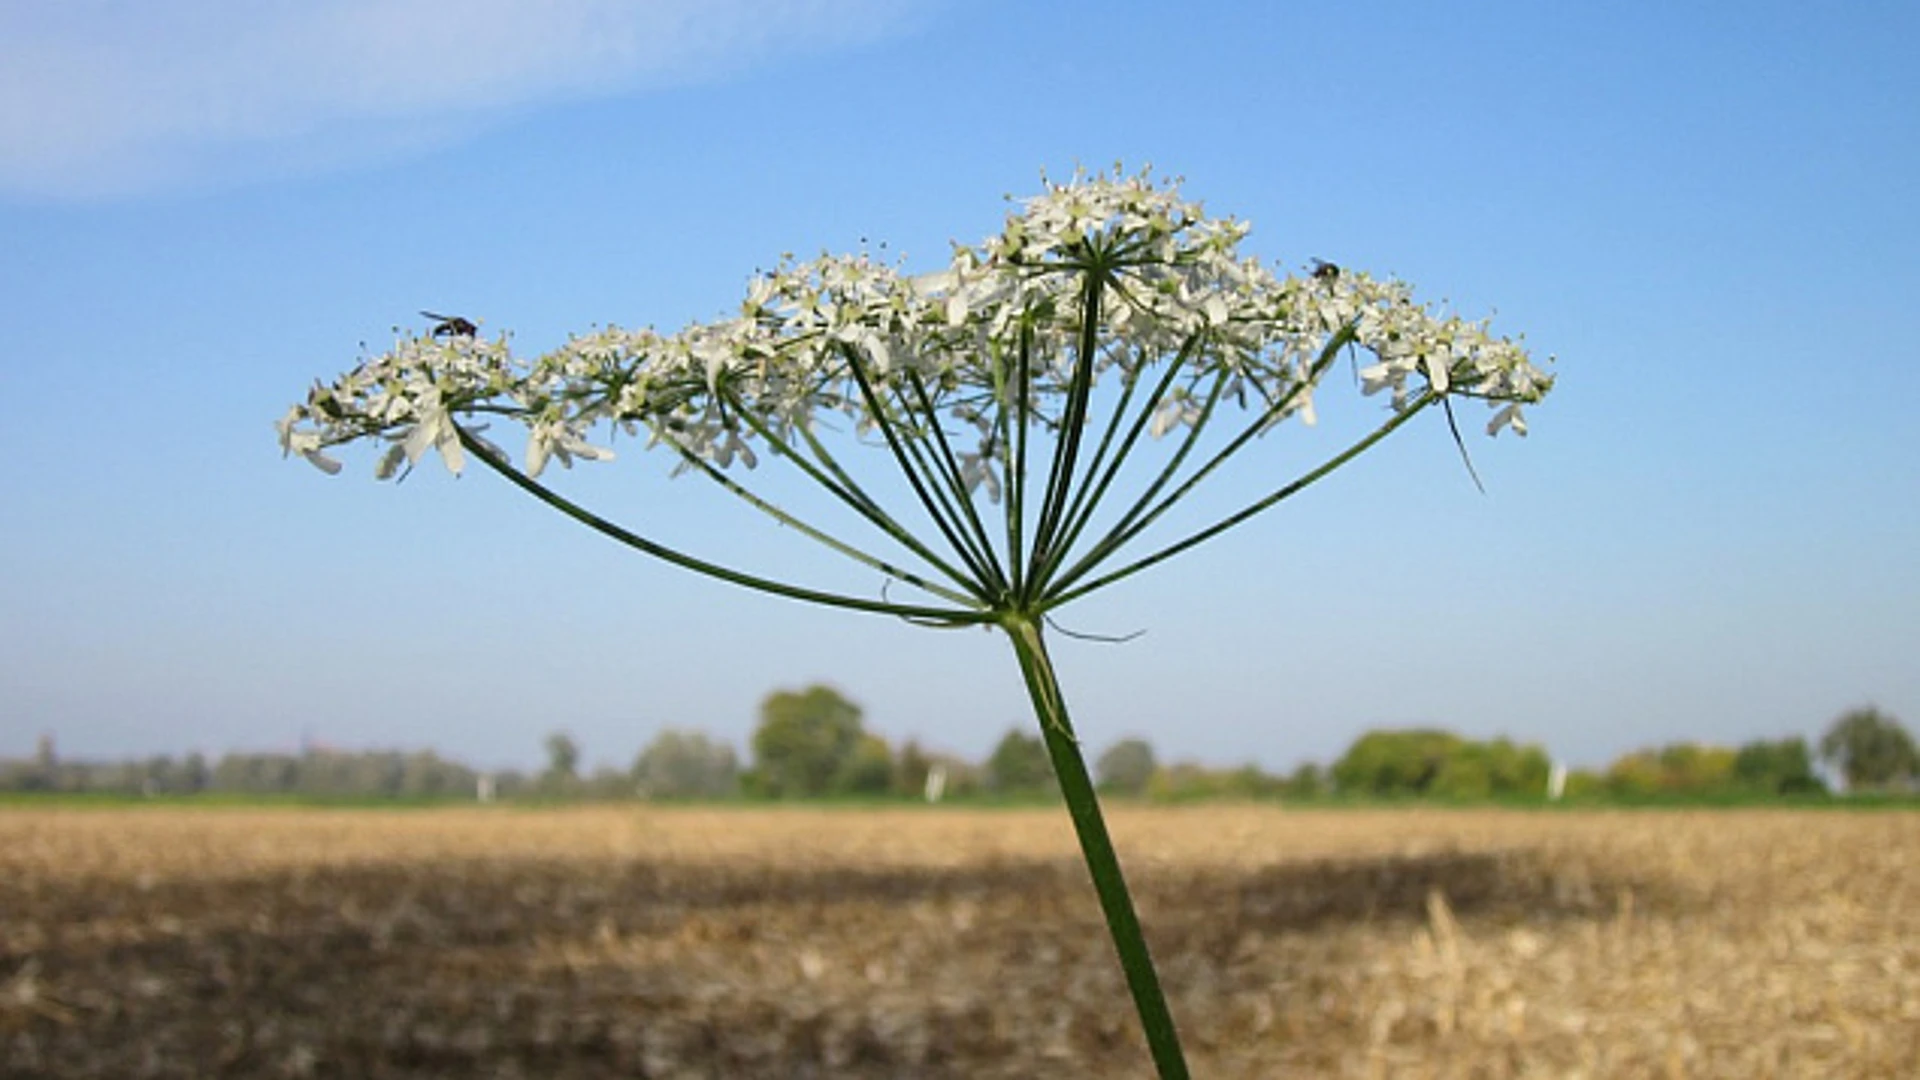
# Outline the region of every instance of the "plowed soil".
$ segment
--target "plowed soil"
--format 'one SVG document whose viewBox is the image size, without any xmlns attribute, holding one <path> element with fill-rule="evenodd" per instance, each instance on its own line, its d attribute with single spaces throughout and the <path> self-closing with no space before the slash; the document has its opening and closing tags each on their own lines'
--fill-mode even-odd
<svg viewBox="0 0 1920 1080">
<path fill-rule="evenodd" d="M 1151 1069 L 1063 811 L 648 809 L 292 810 L 0 808 L 0 1074 L 9 1077 L 459 1077 L 840 1078 L 1149 1077 Z M 1117 810 L 1113 825 L 1197 1077 L 1909 1077 L 1920 1060 L 1920 814 L 1767 811 L 1568 813 L 1211 808 Z"/>
</svg>

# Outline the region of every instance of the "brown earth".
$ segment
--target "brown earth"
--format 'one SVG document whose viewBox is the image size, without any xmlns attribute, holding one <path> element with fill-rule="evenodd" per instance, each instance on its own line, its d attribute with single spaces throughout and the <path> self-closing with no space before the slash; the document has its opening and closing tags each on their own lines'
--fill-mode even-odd
<svg viewBox="0 0 1920 1080">
<path fill-rule="evenodd" d="M 0 809 L 0 1075 L 8 1077 L 465 1077 L 838 1078 L 1148 1077 L 1151 1071 L 1063 811 L 672 810 L 650 809 L 371 811 Z M 1920 814 L 1764 811 L 1569 813 L 1211 808 L 1118 810 L 1115 828 L 1197 1077 L 1898 1077 L 1920 1064 Z"/>
</svg>

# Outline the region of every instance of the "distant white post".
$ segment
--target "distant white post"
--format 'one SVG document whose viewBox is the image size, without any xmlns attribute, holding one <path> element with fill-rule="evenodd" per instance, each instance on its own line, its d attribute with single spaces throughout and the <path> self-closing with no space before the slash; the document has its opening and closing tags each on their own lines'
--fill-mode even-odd
<svg viewBox="0 0 1920 1080">
<path fill-rule="evenodd" d="M 947 778 L 947 771 L 945 765 L 941 763 L 935 763 L 930 766 L 927 774 L 924 792 L 926 801 L 931 804 L 938 803 L 943 796 Z"/>
<path fill-rule="evenodd" d="M 495 798 L 495 781 L 492 774 L 478 774 L 476 782 L 476 794 L 478 802 L 485 804 L 493 802 Z"/>
<path fill-rule="evenodd" d="M 1550 801 L 1558 801 L 1563 797 L 1567 778 L 1567 768 L 1563 763 L 1555 762 L 1550 769 L 1547 788 L 1547 796 Z"/>
</svg>

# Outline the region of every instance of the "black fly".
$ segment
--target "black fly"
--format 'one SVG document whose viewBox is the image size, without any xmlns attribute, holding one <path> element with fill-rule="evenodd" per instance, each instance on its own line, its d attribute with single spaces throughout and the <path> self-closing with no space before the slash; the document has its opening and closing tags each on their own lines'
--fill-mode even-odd
<svg viewBox="0 0 1920 1080">
<path fill-rule="evenodd" d="M 1334 263 L 1316 258 L 1312 260 L 1313 264 L 1312 277 L 1320 280 L 1331 281 L 1337 279 L 1340 273 L 1340 268 Z"/>
<path fill-rule="evenodd" d="M 446 316 L 423 310 L 420 314 L 436 322 L 430 333 L 432 338 L 451 337 L 474 337 L 477 333 L 478 328 L 475 322 L 460 316 Z"/>
</svg>

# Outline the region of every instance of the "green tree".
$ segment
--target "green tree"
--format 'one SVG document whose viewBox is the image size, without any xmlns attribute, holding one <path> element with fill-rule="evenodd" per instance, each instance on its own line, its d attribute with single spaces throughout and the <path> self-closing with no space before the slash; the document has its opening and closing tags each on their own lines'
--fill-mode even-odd
<svg viewBox="0 0 1920 1080">
<path fill-rule="evenodd" d="M 1463 741 L 1457 734 L 1437 729 L 1372 730 L 1362 735 L 1332 767 L 1333 780 L 1342 792 L 1354 794 L 1386 795 L 1427 793 Z"/>
<path fill-rule="evenodd" d="M 60 763 L 57 757 L 53 735 L 43 732 L 37 739 L 34 758 L 27 762 L 9 762 L 9 789 L 29 791 L 53 791 L 59 788 Z"/>
<path fill-rule="evenodd" d="M 1471 744 L 1483 748 L 1489 771 L 1491 794 L 1503 796 L 1545 796 L 1553 762 L 1543 747 L 1532 744 L 1521 745 L 1503 737 L 1488 742 Z"/>
<path fill-rule="evenodd" d="M 831 793 L 859 746 L 863 733 L 861 709 L 831 687 L 815 684 L 799 692 L 777 691 L 766 698 L 761 705 L 761 720 L 752 737 L 757 786 L 760 793 L 776 798 L 815 797 Z"/>
<path fill-rule="evenodd" d="M 1170 802 L 1186 801 L 1212 797 L 1220 794 L 1216 775 L 1197 762 L 1180 761 L 1158 767 L 1150 779 L 1147 791 L 1148 796 L 1155 801 Z"/>
<path fill-rule="evenodd" d="M 580 753 L 577 743 L 567 732 L 554 732 L 548 736 L 544 743 L 548 758 L 547 773 L 571 778 L 576 775 Z"/>
<path fill-rule="evenodd" d="M 1604 780 L 1605 787 L 1610 794 L 1632 796 L 1657 795 L 1666 789 L 1666 773 L 1660 762 L 1658 752 L 1650 749 L 1641 749 L 1626 754 L 1615 760 L 1607 769 Z"/>
<path fill-rule="evenodd" d="M 834 791 L 839 794 L 880 795 L 887 793 L 892 785 L 894 770 L 894 758 L 891 748 L 884 738 L 871 732 L 863 732 L 851 752 L 835 776 Z"/>
<path fill-rule="evenodd" d="M 920 744 L 917 739 L 909 739 L 894 757 L 890 788 L 893 794 L 917 798 L 922 796 L 926 790 L 928 776 L 934 764 L 934 759 Z"/>
<path fill-rule="evenodd" d="M 726 798 L 736 794 L 739 788 L 738 761 L 733 747 L 722 741 L 710 739 L 704 734 L 668 728 L 659 732 L 637 757 L 631 769 L 632 784 L 643 797 L 654 799 Z"/>
<path fill-rule="evenodd" d="M 1610 790 L 1607 776 L 1595 769 L 1572 769 L 1567 774 L 1563 797 L 1566 801 L 1596 798 L 1606 795 Z"/>
<path fill-rule="evenodd" d="M 1095 771 L 1099 788 L 1103 791 L 1133 796 L 1144 794 L 1156 768 L 1156 759 L 1152 747 L 1146 740 L 1138 738 L 1126 738 L 1110 746 L 1097 760 Z"/>
<path fill-rule="evenodd" d="M 634 785 L 629 772 L 604 764 L 579 781 L 578 790 L 588 798 L 596 800 L 607 800 L 630 799 L 636 794 Z"/>
<path fill-rule="evenodd" d="M 1052 782 L 1052 767 L 1045 745 L 1039 736 L 1027 734 L 1017 727 L 1009 730 L 998 743 L 986 762 L 987 782 L 994 791 L 1004 794 L 1030 794 L 1046 790 Z"/>
<path fill-rule="evenodd" d="M 1639 797 L 1658 795 L 1696 796 L 1732 792 L 1738 787 L 1735 776 L 1736 753 L 1732 749 L 1691 742 L 1676 742 L 1661 747 L 1636 750 L 1617 759 L 1607 770 L 1605 788 L 1612 794 Z"/>
<path fill-rule="evenodd" d="M 1495 793 L 1495 761 L 1486 744 L 1462 741 L 1446 752 L 1422 793 L 1446 798 L 1461 799 L 1482 799 L 1490 797 Z"/>
<path fill-rule="evenodd" d="M 1233 798 L 1250 799 L 1274 798 L 1283 794 L 1286 787 L 1285 779 L 1276 775 L 1268 773 L 1255 762 L 1248 762 L 1224 773 L 1222 783 L 1224 793 Z"/>
<path fill-rule="evenodd" d="M 1733 765 L 1734 778 L 1740 787 L 1771 794 L 1823 793 L 1826 786 L 1813 771 L 1811 754 L 1806 739 L 1797 736 L 1775 741 L 1756 740 L 1743 745 L 1736 753 Z"/>
<path fill-rule="evenodd" d="M 1659 760 L 1666 773 L 1668 790 L 1690 793 L 1723 792 L 1733 787 L 1736 752 L 1728 748 L 1689 742 L 1669 744 L 1660 751 Z"/>
<path fill-rule="evenodd" d="M 550 794 L 568 790 L 577 785 L 580 754 L 579 746 L 569 733 L 557 731 L 548 735 L 544 742 L 549 762 L 541 777 L 541 787 Z"/>
<path fill-rule="evenodd" d="M 1849 790 L 1876 788 L 1912 781 L 1920 769 L 1920 755 L 1911 736 L 1897 720 L 1874 707 L 1869 706 L 1850 710 L 1831 723 L 1820 742 L 1820 757 L 1839 770 Z"/>
<path fill-rule="evenodd" d="M 512 769 L 505 769 L 490 774 L 492 778 L 493 796 L 497 799 L 508 800 L 526 796 L 535 790 L 535 779 L 520 771 Z"/>
<path fill-rule="evenodd" d="M 387 798 L 397 797 L 402 791 L 405 773 L 405 761 L 403 755 L 392 751 L 373 751 L 354 754 L 334 755 L 338 760 L 338 782 L 333 789 L 336 793 L 350 793 L 357 796 Z M 303 778 L 305 767 L 303 758 Z"/>
<path fill-rule="evenodd" d="M 230 753 L 223 756 L 213 769 L 209 786 L 215 790 L 250 794 L 281 793 L 295 790 L 300 772 L 298 758 L 284 754 L 252 754 Z"/>
<path fill-rule="evenodd" d="M 1223 769 L 1211 768 L 1197 762 L 1177 762 L 1156 768 L 1145 788 L 1146 795 L 1153 800 L 1174 802 L 1210 799 L 1258 799 L 1275 797 L 1285 791 L 1286 781 L 1267 773 L 1254 763 Z"/>
<path fill-rule="evenodd" d="M 1327 780 L 1324 771 L 1317 763 L 1303 762 L 1295 768 L 1285 782 L 1285 794 L 1289 797 L 1300 799 L 1317 797 L 1325 793 Z"/>
<path fill-rule="evenodd" d="M 405 755 L 401 763 L 400 795 L 413 798 L 471 797 L 476 793 L 478 776 L 470 767 L 443 759 L 431 750 L 422 750 Z"/>
<path fill-rule="evenodd" d="M 182 764 L 180 772 L 181 791 L 188 793 L 198 793 L 207 787 L 210 777 L 210 769 L 203 754 L 197 750 L 188 755 Z"/>
<path fill-rule="evenodd" d="M 1521 745 L 1503 737 L 1487 741 L 1469 740 L 1442 729 L 1375 730 L 1364 734 L 1332 768 L 1333 779 L 1342 792 L 1375 795 L 1424 795 L 1463 799 L 1480 799 L 1502 796 L 1544 796 L 1551 767 L 1549 755 L 1538 745 Z"/>
</svg>

